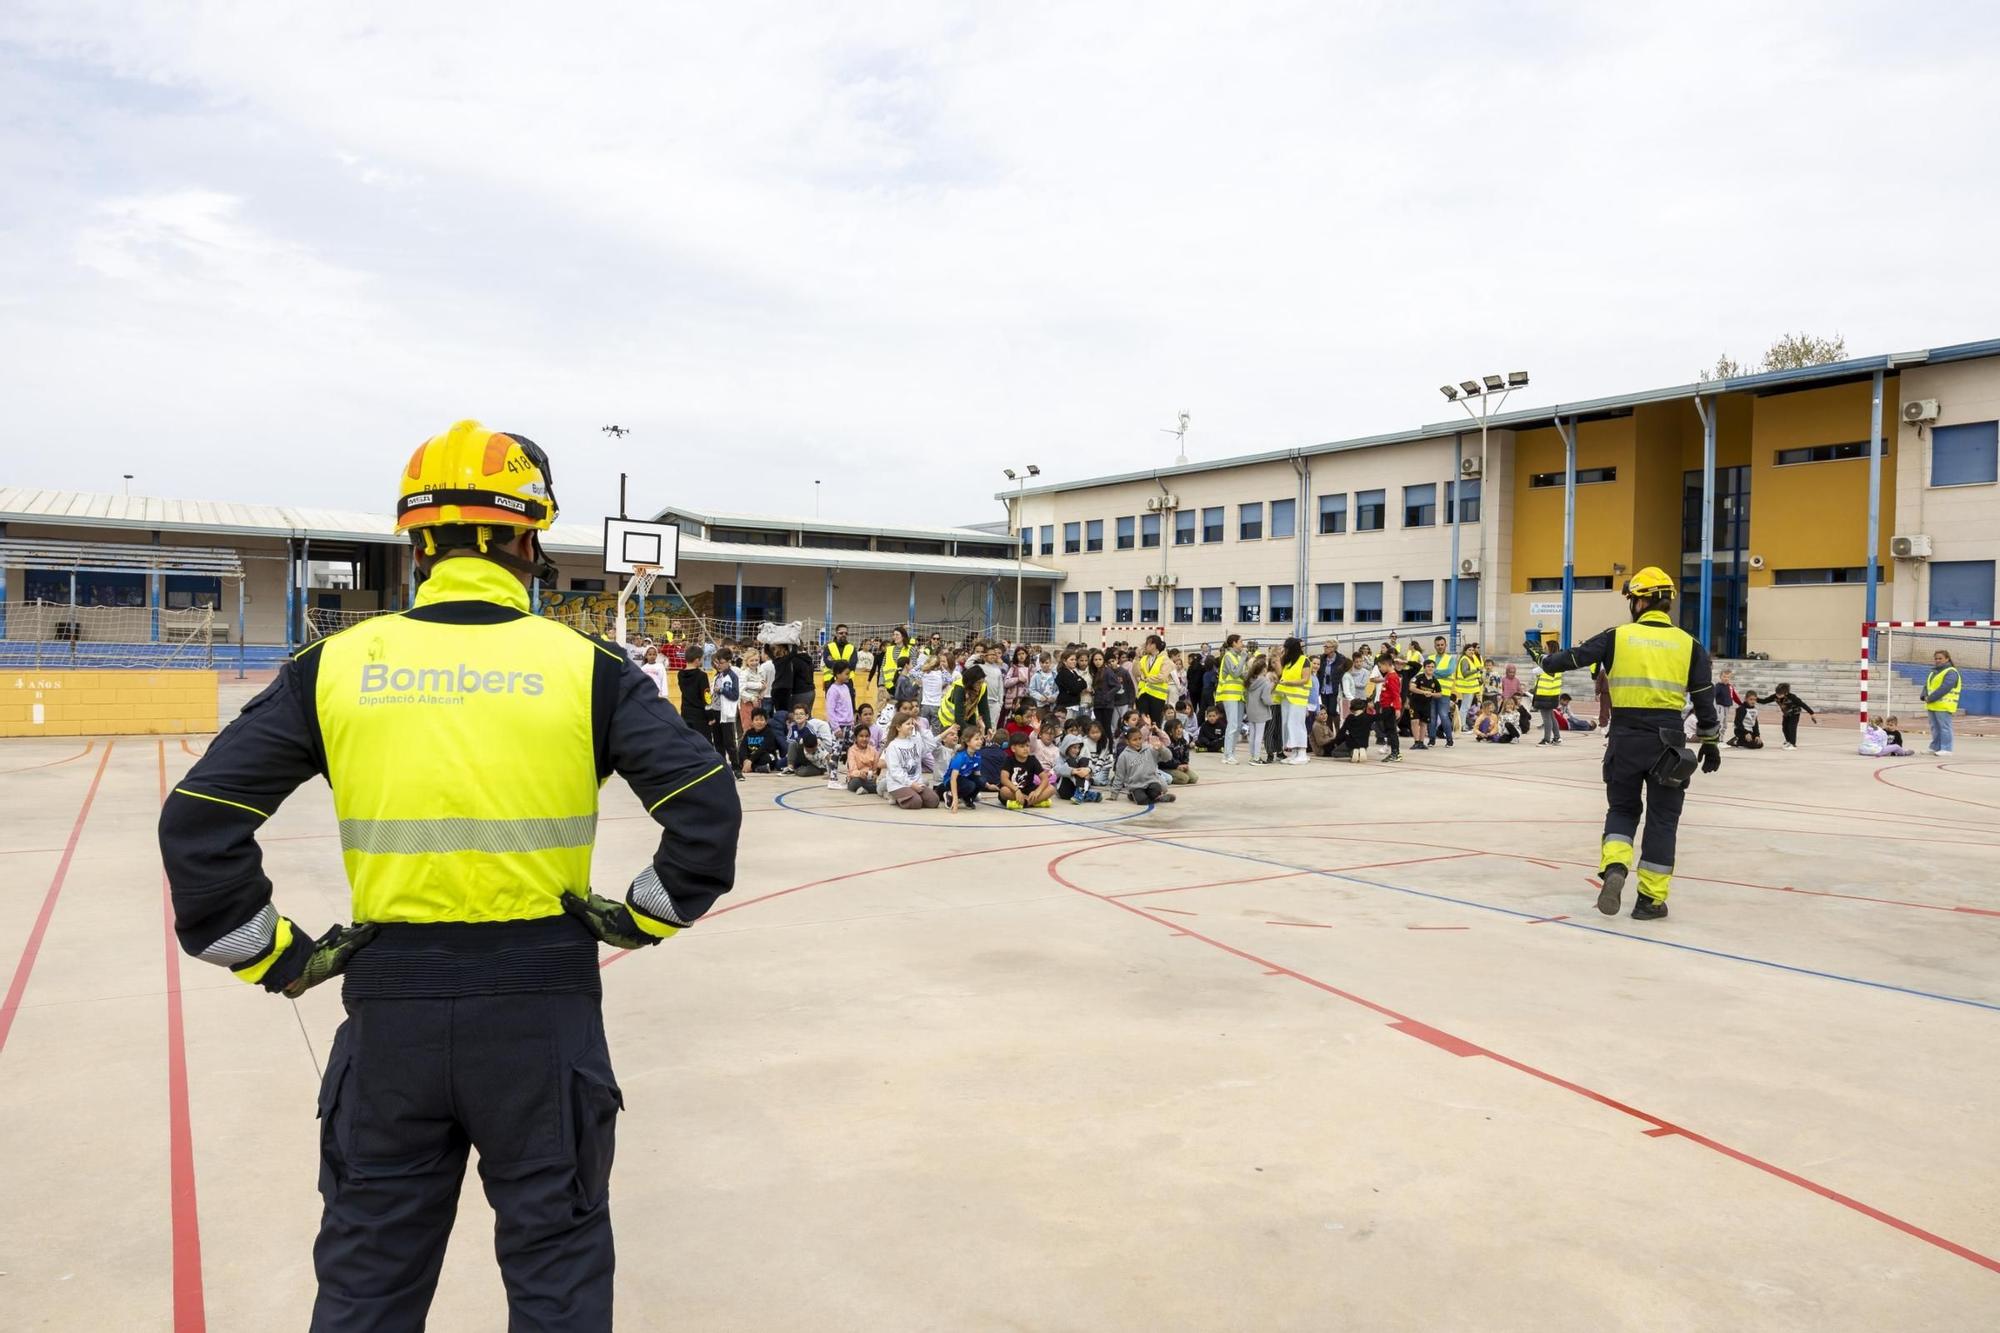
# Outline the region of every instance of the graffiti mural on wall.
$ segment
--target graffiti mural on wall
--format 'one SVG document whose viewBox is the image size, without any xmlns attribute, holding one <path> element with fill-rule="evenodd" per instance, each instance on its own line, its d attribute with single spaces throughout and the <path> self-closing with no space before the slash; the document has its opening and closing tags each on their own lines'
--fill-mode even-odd
<svg viewBox="0 0 2000 1333">
<path fill-rule="evenodd" d="M 644 613 L 642 618 L 639 598 L 628 603 L 628 633 L 663 640 L 671 633 L 679 637 L 696 621 L 707 616 L 712 594 L 698 594 L 691 599 L 657 590 L 644 599 Z M 615 625 L 618 595 L 617 591 L 568 591 L 552 590 L 541 593 L 541 614 L 602 637 L 611 637 Z"/>
</svg>

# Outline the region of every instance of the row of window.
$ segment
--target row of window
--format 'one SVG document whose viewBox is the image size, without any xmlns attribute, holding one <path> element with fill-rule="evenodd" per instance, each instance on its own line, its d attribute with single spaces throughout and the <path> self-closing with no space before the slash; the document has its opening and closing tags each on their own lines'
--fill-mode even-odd
<svg viewBox="0 0 2000 1333">
<path fill-rule="evenodd" d="M 1315 584 L 1314 621 L 1321 624 L 1345 623 L 1351 607 L 1346 593 L 1352 588 L 1351 616 L 1355 624 L 1385 623 L 1384 582 Z M 1295 588 L 1291 585 L 1239 585 L 1236 590 L 1235 625 L 1292 624 L 1296 619 Z M 1218 587 L 1173 589 L 1171 622 L 1182 625 L 1198 623 L 1216 625 L 1225 623 L 1224 588 Z M 1399 624 L 1438 624 L 1437 583 L 1429 580 L 1405 580 L 1400 583 Z M 1149 625 L 1162 623 L 1159 590 L 1112 591 L 1113 623 Z M 1102 623 L 1104 616 L 1104 592 L 1063 592 L 1062 621 L 1067 624 Z M 1458 583 L 1458 620 L 1465 621 L 1477 619 L 1478 579 L 1460 579 Z"/>
<path fill-rule="evenodd" d="M 1930 432 L 1931 466 L 1930 486 L 1937 487 L 1990 483 L 2000 480 L 2000 421 L 1984 421 L 1933 427 Z M 1868 440 L 1786 448 L 1775 451 L 1774 462 L 1779 467 L 1823 462 L 1866 459 L 1871 451 Z M 1890 454 L 1892 442 L 1886 435 L 1882 441 L 1883 456 Z"/>
<path fill-rule="evenodd" d="M 149 606 L 148 576 L 141 573 L 81 571 L 74 576 L 75 603 L 80 606 L 143 607 Z M 196 607 L 221 608 L 221 580 L 214 576 L 167 574 L 162 576 L 161 605 L 169 610 Z M 71 601 L 72 577 L 68 572 L 24 570 L 24 599 L 66 604 Z"/>
<path fill-rule="evenodd" d="M 1479 480 L 1442 484 L 1442 514 L 1440 518 L 1440 486 L 1433 482 L 1402 487 L 1402 528 L 1418 528 L 1456 521 L 1467 523 L 1479 522 L 1481 490 Z M 1289 539 L 1297 534 L 1297 501 L 1290 499 L 1237 504 L 1237 540 Z M 1176 547 L 1225 541 L 1227 505 L 1175 511 L 1173 541 Z M 1115 550 L 1159 548 L 1162 540 L 1161 514 L 1113 519 Z M 1353 532 L 1385 531 L 1389 512 L 1385 488 L 1352 493 Z M 1086 520 L 1062 524 L 1062 554 L 1098 553 L 1105 549 L 1105 520 Z M 1318 496 L 1317 532 L 1324 536 L 1349 532 L 1350 495 L 1341 493 Z M 1023 556 L 1056 554 L 1056 525 L 1020 528 L 1019 539 Z"/>
</svg>

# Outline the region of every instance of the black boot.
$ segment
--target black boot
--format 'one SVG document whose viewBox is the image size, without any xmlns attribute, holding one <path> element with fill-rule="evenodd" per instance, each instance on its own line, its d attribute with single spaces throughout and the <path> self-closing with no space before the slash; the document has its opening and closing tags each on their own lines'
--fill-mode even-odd
<svg viewBox="0 0 2000 1333">
<path fill-rule="evenodd" d="M 1652 897 L 1642 891 L 1636 897 L 1631 917 L 1636 920 L 1655 920 L 1667 917 L 1669 913 L 1667 905 L 1663 900 Z"/>
<path fill-rule="evenodd" d="M 1629 874 L 1628 866 L 1615 864 L 1605 868 L 1601 873 L 1601 886 L 1597 901 L 1597 908 L 1602 914 L 1614 916 L 1619 912 L 1622 889 Z"/>
</svg>

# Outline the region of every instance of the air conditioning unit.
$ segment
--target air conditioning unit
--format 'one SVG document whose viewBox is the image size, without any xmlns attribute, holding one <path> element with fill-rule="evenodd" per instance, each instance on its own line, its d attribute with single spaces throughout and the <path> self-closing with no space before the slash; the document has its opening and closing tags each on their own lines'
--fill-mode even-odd
<svg viewBox="0 0 2000 1333">
<path fill-rule="evenodd" d="M 1762 570 L 1765 566 L 1766 562 L 1764 557 L 1760 555 L 1751 555 L 1748 561 L 1749 567 L 1753 570 Z"/>
<path fill-rule="evenodd" d="M 1146 586 L 1150 588 L 1170 588 L 1178 586 L 1178 575 L 1169 574 L 1148 574 L 1145 580 Z"/>
<path fill-rule="evenodd" d="M 1466 479 L 1475 479 L 1481 477 L 1481 460 L 1476 457 L 1465 457 L 1460 460 L 1459 469 L 1460 477 Z"/>
<path fill-rule="evenodd" d="M 1461 577 L 1477 577 L 1480 572 L 1480 559 L 1475 556 L 1462 558 L 1459 564 L 1459 573 Z"/>
<path fill-rule="evenodd" d="M 1168 494 L 1160 497 L 1159 508 L 1163 511 L 1174 511 L 1180 507 L 1178 497 L 1172 494 Z"/>
<path fill-rule="evenodd" d="M 1156 496 L 1150 497 L 1147 501 L 1147 508 L 1148 512 L 1159 512 L 1162 507 L 1162 497 Z"/>
<path fill-rule="evenodd" d="M 1927 534 L 1893 535 L 1891 545 L 1892 557 L 1899 559 L 1923 560 L 1930 558 L 1932 553 L 1931 537 Z"/>
<path fill-rule="evenodd" d="M 1934 398 L 1911 400 L 1902 407 L 1902 420 L 1908 424 L 1922 424 L 1936 421 L 1940 413 L 1939 401 Z"/>
</svg>

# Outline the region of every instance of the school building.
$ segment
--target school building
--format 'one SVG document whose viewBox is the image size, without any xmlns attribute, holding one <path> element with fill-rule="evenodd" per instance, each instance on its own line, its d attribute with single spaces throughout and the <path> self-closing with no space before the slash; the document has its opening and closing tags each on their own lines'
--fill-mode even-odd
<svg viewBox="0 0 2000 1333">
<path fill-rule="evenodd" d="M 1485 433 L 1466 418 L 1383 435 L 1001 491 L 1027 559 L 1060 575 L 1043 607 L 1057 638 L 1096 639 L 1102 626 L 1164 626 L 1169 644 L 1215 643 L 1232 631 L 1268 641 L 1292 633 L 1317 641 L 1452 632 L 1508 653 L 1534 625 L 1574 641 L 1627 618 L 1618 590 L 1629 573 L 1656 564 L 1681 582 L 1678 619 L 1722 657 L 1852 661 L 1873 588 L 1875 620 L 1993 619 L 2000 544 L 2000 339 L 1492 414 Z"/>
</svg>

